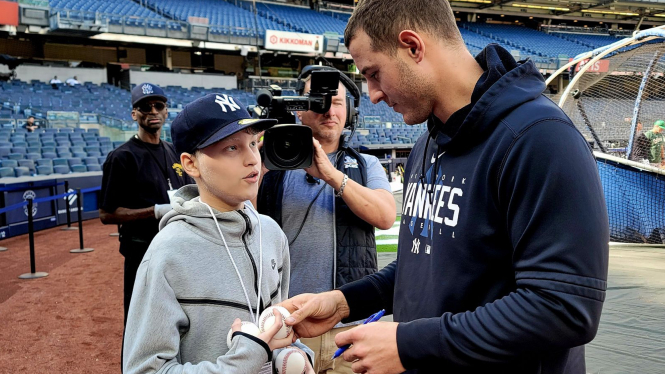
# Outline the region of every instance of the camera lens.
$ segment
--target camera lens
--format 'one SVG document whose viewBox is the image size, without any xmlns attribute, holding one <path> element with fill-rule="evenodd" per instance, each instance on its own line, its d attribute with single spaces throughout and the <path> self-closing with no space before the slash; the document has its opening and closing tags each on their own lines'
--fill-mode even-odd
<svg viewBox="0 0 665 374">
<path fill-rule="evenodd" d="M 274 143 L 274 147 L 275 155 L 284 162 L 289 162 L 297 159 L 300 155 L 303 149 L 303 145 L 296 135 L 291 133 L 286 133 L 277 139 L 276 139 Z"/>
</svg>

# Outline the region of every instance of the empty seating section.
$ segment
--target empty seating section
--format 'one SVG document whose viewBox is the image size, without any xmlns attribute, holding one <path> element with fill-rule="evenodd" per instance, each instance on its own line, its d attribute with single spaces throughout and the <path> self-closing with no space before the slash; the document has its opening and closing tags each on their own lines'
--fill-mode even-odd
<svg viewBox="0 0 665 374">
<path fill-rule="evenodd" d="M 148 4 L 159 13 L 171 18 L 183 21 L 188 21 L 188 17 L 196 17 L 207 18 L 211 33 L 226 34 L 236 34 L 242 36 L 255 36 L 255 29 L 263 37 L 266 29 L 282 31 L 295 31 L 284 25 L 269 19 L 262 17 L 254 17 L 253 13 L 247 10 L 224 1 L 216 0 L 199 0 L 193 1 L 171 0 L 147 0 Z M 259 27 L 255 27 L 255 20 L 257 21 Z"/>
<path fill-rule="evenodd" d="M 300 32 L 316 34 L 322 34 L 326 32 L 334 32 L 343 35 L 346 26 L 346 22 L 312 10 L 307 8 L 295 7 L 264 3 L 257 3 L 257 13 L 268 19 L 275 20 L 288 26 L 294 30 Z"/>
<path fill-rule="evenodd" d="M 40 129 L 33 133 L 28 132 L 22 128 L 0 128 L 0 177 L 15 177 L 41 175 L 62 174 L 84 171 L 100 171 L 107 154 L 115 147 L 108 137 L 100 137 L 98 129 L 73 129 L 69 128 L 57 129 Z M 30 144 L 30 153 L 23 144 Z M 49 144 L 61 144 L 56 147 Z"/>
<path fill-rule="evenodd" d="M 583 45 L 583 46 L 587 47 L 587 50 L 591 49 L 595 49 L 601 47 L 611 44 L 621 39 L 614 36 L 606 35 L 590 35 L 582 34 L 560 33 L 552 33 L 550 34 L 565 40 Z"/>
<path fill-rule="evenodd" d="M 81 17 L 85 20 L 95 20 L 95 13 L 99 13 L 102 18 L 108 19 L 110 23 L 119 23 L 122 16 L 132 16 L 131 22 L 137 26 L 142 26 L 145 19 L 153 19 L 153 27 L 161 27 L 165 26 L 154 24 L 154 20 L 161 19 L 166 20 L 166 19 L 147 8 L 142 6 L 138 3 L 131 0 L 50 0 L 50 7 L 55 10 L 71 10 L 78 11 L 81 13 L 72 12 L 68 13 L 70 17 Z"/>
<path fill-rule="evenodd" d="M 29 113 L 44 118 L 47 111 L 71 111 L 83 113 L 96 113 L 124 120 L 131 121 L 130 92 L 108 84 L 96 85 L 89 83 L 72 87 L 62 86 L 56 91 L 47 83 L 35 81 L 28 83 L 15 80 L 13 81 L 0 83 L 0 105 L 3 109 L 0 113 L 0 118 L 6 118 L 25 119 Z M 12 108 L 19 114 L 12 114 Z M 30 109 L 26 114 L 25 109 Z"/>
<path fill-rule="evenodd" d="M 460 27 L 491 39 L 495 42 L 504 45 L 509 50 L 519 50 L 521 56 L 557 58 L 561 55 L 565 55 L 573 57 L 580 53 L 588 51 L 590 48 L 581 44 L 560 38 L 546 33 L 520 26 L 501 25 L 493 24 L 463 22 L 459 24 Z"/>
</svg>

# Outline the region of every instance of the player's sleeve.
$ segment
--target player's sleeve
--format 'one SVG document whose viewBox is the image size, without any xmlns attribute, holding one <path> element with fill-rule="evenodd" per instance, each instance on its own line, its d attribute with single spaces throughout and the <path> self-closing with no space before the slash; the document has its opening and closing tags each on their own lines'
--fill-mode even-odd
<svg viewBox="0 0 665 374">
<path fill-rule="evenodd" d="M 131 192 L 131 184 L 135 179 L 135 172 L 130 162 L 124 158 L 122 152 L 113 152 L 105 161 L 103 167 L 103 171 L 101 191 L 101 201 L 100 206 L 105 212 L 113 213 L 117 208 L 122 207 L 122 198 Z"/>
<path fill-rule="evenodd" d="M 585 141 L 570 123 L 547 121 L 533 126 L 515 140 L 497 177 L 499 207 L 506 217 L 505 226 L 511 242 L 515 277 L 515 291 L 493 302 L 464 313 L 446 313 L 437 318 L 420 319 L 399 325 L 397 331 L 398 350 L 402 364 L 407 370 L 439 361 L 442 371 L 449 364 L 459 367 L 513 362 L 517 357 L 532 357 L 560 352 L 588 343 L 596 336 L 607 284 L 609 229 L 605 201 L 595 161 Z"/>
<path fill-rule="evenodd" d="M 188 325 L 188 318 L 178 302 L 174 290 L 170 287 L 165 275 L 165 270 L 162 264 L 152 264 L 149 253 L 139 267 L 130 306 L 124 340 L 123 370 L 124 374 L 153 373 L 209 374 L 246 373 L 258 373 L 263 365 L 271 359 L 270 350 L 266 343 L 255 337 L 239 332 L 234 333 L 233 343 L 228 352 L 218 357 L 216 361 L 205 361 L 195 364 L 178 362 L 180 339 L 180 334 Z"/>
<path fill-rule="evenodd" d="M 398 259 L 397 259 L 376 273 L 366 276 L 358 280 L 342 286 L 339 289 L 344 295 L 350 310 L 350 315 L 341 322 L 348 323 L 366 318 L 381 309 L 385 309 L 387 314 L 392 314 L 395 278 L 395 273 Z"/>
</svg>

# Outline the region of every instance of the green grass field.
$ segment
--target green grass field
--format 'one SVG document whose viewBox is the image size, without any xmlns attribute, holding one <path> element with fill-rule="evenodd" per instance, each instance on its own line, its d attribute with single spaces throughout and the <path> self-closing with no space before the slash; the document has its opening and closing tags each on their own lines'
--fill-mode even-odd
<svg viewBox="0 0 665 374">
<path fill-rule="evenodd" d="M 380 230 L 376 229 L 375 232 L 377 244 L 377 252 L 396 252 L 397 250 L 398 237 L 399 227 L 401 217 L 398 216 L 392 228 L 388 230 Z"/>
</svg>

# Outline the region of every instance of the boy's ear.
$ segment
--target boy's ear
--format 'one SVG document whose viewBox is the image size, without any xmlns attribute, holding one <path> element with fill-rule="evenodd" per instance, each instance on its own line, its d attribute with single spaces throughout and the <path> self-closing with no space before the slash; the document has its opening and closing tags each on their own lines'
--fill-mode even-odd
<svg viewBox="0 0 665 374">
<path fill-rule="evenodd" d="M 200 171 L 199 167 L 198 162 L 195 155 L 187 153 L 182 153 L 180 157 L 181 164 L 186 173 L 193 178 L 200 178 Z"/>
</svg>

